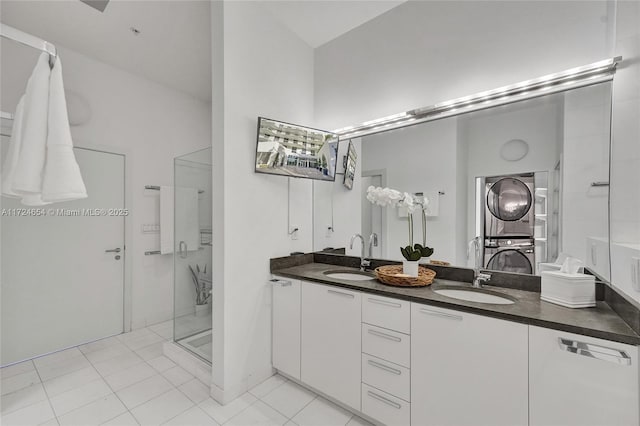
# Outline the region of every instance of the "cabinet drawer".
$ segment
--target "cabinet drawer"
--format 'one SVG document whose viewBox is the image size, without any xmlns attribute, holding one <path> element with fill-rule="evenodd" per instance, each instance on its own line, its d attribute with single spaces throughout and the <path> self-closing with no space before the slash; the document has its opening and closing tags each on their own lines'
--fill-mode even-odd
<svg viewBox="0 0 640 426">
<path fill-rule="evenodd" d="M 410 333 L 410 302 L 391 298 L 374 295 L 363 294 L 362 303 L 362 321 L 366 323 L 393 330 L 408 334 Z"/>
<path fill-rule="evenodd" d="M 410 336 L 386 329 L 366 324 L 362 324 L 362 352 L 403 366 L 409 368 L 410 366 Z"/>
<path fill-rule="evenodd" d="M 400 398 L 406 401 L 410 401 L 410 370 L 382 359 L 365 354 L 362 354 L 362 381 L 367 384 Z"/>
<path fill-rule="evenodd" d="M 408 426 L 410 423 L 410 403 L 362 383 L 362 412 L 387 426 Z"/>
</svg>

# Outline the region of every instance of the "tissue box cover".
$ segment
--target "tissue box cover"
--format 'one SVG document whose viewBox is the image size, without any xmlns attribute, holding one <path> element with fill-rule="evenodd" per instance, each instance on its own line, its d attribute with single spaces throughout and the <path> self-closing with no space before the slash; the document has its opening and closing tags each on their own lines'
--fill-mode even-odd
<svg viewBox="0 0 640 426">
<path fill-rule="evenodd" d="M 540 273 L 544 271 L 558 271 L 562 268 L 562 264 L 552 263 L 539 263 L 538 266 L 538 270 Z"/>
<path fill-rule="evenodd" d="M 595 295 L 595 277 L 591 275 L 576 273 L 565 273 L 557 271 L 543 271 L 541 274 L 541 300 L 571 308 L 579 308 L 596 306 Z"/>
</svg>

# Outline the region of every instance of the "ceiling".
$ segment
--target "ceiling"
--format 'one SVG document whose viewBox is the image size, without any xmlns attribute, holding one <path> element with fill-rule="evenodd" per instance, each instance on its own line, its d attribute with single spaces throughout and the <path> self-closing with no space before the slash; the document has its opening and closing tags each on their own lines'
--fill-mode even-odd
<svg viewBox="0 0 640 426">
<path fill-rule="evenodd" d="M 211 66 L 210 1 L 175 0 L 171 1 L 155 0 L 111 0 L 103 13 L 78 0 L 41 0 L 37 1 L 1 0 L 1 22 L 51 42 L 164 85 L 187 93 L 207 102 L 211 100 Z M 265 10 L 313 48 L 328 42 L 399 5 L 405 1 L 334 1 L 326 0 L 264 1 L 258 2 Z M 130 27 L 138 29 L 141 33 L 135 36 Z"/>
<path fill-rule="evenodd" d="M 210 12 L 208 1 L 110 1 L 103 13 L 79 1 L 41 1 L 1 0 L 1 22 L 72 50 L 164 85 L 183 91 L 204 101 L 211 101 L 211 61 Z M 140 34 L 136 36 L 129 30 L 132 26 L 140 30 Z"/>
<path fill-rule="evenodd" d="M 261 3 L 268 12 L 286 26 L 309 45 L 314 48 L 318 47 L 334 39 L 401 4 L 407 0 L 395 1 L 380 0 L 372 1 L 362 0 L 342 1 L 295 0 L 297 1 L 265 1 Z"/>
</svg>

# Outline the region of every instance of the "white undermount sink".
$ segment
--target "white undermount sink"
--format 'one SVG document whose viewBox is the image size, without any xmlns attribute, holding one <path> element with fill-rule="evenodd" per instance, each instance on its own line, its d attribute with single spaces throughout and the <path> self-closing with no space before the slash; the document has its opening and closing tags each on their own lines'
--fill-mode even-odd
<svg viewBox="0 0 640 426">
<path fill-rule="evenodd" d="M 375 278 L 369 274 L 349 271 L 328 271 L 323 274 L 330 278 L 343 280 L 356 281 L 365 281 L 372 280 Z"/>
<path fill-rule="evenodd" d="M 441 288 L 433 290 L 438 294 L 456 299 L 479 303 L 494 304 L 502 304 L 506 305 L 515 303 L 515 300 L 509 298 L 504 296 L 498 295 L 495 293 L 484 290 L 477 290 L 454 288 Z"/>
</svg>

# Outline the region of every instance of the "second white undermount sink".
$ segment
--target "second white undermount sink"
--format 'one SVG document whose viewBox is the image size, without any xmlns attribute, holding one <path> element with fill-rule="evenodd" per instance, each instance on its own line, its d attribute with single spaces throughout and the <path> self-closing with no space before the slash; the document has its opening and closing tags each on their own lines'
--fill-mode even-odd
<svg viewBox="0 0 640 426">
<path fill-rule="evenodd" d="M 328 271 L 323 274 L 330 278 L 343 280 L 356 281 L 365 281 L 372 280 L 375 278 L 369 274 L 365 273 L 361 273 L 348 271 Z"/>
<path fill-rule="evenodd" d="M 479 303 L 494 304 L 501 304 L 506 305 L 515 303 L 515 300 L 502 296 L 498 295 L 495 293 L 483 290 L 477 290 L 454 288 L 440 288 L 434 290 L 437 294 L 456 299 Z"/>
</svg>

